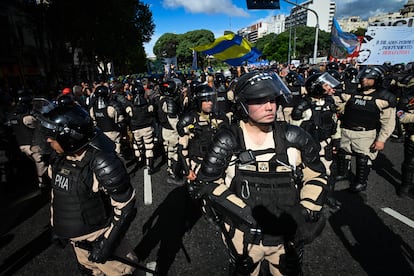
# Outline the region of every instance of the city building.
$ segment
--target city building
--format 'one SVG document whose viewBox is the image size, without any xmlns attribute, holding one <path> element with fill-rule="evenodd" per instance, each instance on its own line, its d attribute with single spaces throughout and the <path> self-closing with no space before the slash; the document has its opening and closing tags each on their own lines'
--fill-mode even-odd
<svg viewBox="0 0 414 276">
<path fill-rule="evenodd" d="M 271 17 L 268 21 L 262 21 L 247 27 L 237 30 L 237 34 L 242 36 L 248 40 L 249 42 L 254 43 L 260 38 L 268 34 L 272 33 L 279 34 L 285 31 L 285 15 L 276 15 Z"/>
<path fill-rule="evenodd" d="M 366 21 L 362 20 L 359 16 L 350 16 L 350 17 L 339 19 L 337 20 L 342 30 L 342 31 L 347 32 L 355 31 L 359 28 L 367 29 L 368 25 L 368 21 Z"/>
<path fill-rule="evenodd" d="M 319 20 L 319 29 L 330 33 L 333 19 L 334 15 L 335 17 L 336 6 L 335 2 L 331 0 L 311 0 L 300 4 L 300 5 L 292 7 L 290 15 L 286 17 L 285 24 L 285 28 L 294 27 L 294 26 L 303 25 L 310 27 L 315 27 L 317 23 L 317 19 L 314 13 L 315 11 L 317 13 Z"/>
<path fill-rule="evenodd" d="M 400 14 L 405 18 L 414 17 L 414 0 L 408 0 L 407 4 L 405 4 L 403 8 L 400 10 Z"/>
</svg>

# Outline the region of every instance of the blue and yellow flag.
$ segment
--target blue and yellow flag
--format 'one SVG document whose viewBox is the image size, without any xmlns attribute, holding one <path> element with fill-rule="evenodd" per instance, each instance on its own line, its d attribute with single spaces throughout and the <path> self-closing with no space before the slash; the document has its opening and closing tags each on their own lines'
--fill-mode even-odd
<svg viewBox="0 0 414 276">
<path fill-rule="evenodd" d="M 213 55 L 217 59 L 227 63 L 233 66 L 237 66 L 241 65 L 244 61 L 252 62 L 256 61 L 261 55 L 260 51 L 252 46 L 247 40 L 240 36 L 235 34 L 228 34 L 218 38 L 213 42 L 209 44 L 196 47 L 192 49 L 207 55 Z"/>
</svg>

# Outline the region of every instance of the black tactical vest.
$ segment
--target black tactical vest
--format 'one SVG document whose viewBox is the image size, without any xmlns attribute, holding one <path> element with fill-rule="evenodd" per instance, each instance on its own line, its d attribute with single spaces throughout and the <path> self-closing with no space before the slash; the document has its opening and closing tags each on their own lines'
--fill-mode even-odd
<svg viewBox="0 0 414 276">
<path fill-rule="evenodd" d="M 109 214 L 108 205 L 101 192 L 92 192 L 93 176 L 93 172 L 90 163 L 96 150 L 90 148 L 82 160 L 78 162 L 67 161 L 65 156 L 58 156 L 52 160 L 53 171 L 52 174 L 52 181 L 53 197 L 52 201 L 53 229 L 57 236 L 64 238 L 72 238 L 87 234 L 107 226 Z"/>
<path fill-rule="evenodd" d="M 345 111 L 341 119 L 342 120 L 341 127 L 348 129 L 355 130 L 372 130 L 376 129 L 379 125 L 380 121 L 380 110 L 376 104 L 376 99 L 380 97 L 378 90 L 368 95 L 353 94 L 347 102 L 345 106 Z"/>
<path fill-rule="evenodd" d="M 132 107 L 132 111 L 133 115 L 130 121 L 130 127 L 132 131 L 135 130 L 147 127 L 152 125 L 153 119 L 153 114 L 148 111 L 148 105 L 144 105 L 136 106 L 138 105 L 133 105 Z"/>
<path fill-rule="evenodd" d="M 107 110 L 108 106 L 106 106 L 102 108 L 97 108 L 97 105 L 95 105 L 94 108 L 95 121 L 96 121 L 98 127 L 104 132 L 114 131 L 118 131 L 119 129 L 112 118 L 109 117 L 108 112 Z"/>
<path fill-rule="evenodd" d="M 259 151 L 253 151 L 256 156 L 274 151 L 275 155 L 268 161 L 259 161 L 255 160 L 251 163 L 247 164 L 236 164 L 235 176 L 231 182 L 230 190 L 243 200 L 246 204 L 250 206 L 256 219 L 260 218 L 262 224 L 267 222 L 271 224 L 274 221 L 283 213 L 299 202 L 299 191 L 295 184 L 292 168 L 280 164 L 288 164 L 287 149 L 285 143 L 284 132 L 282 128 L 277 128 L 274 132 L 274 136 L 276 149 Z M 262 233 L 261 235 L 252 237 L 249 242 L 256 243 L 262 242 L 265 245 L 275 245 L 282 242 L 282 236 L 270 233 Z M 237 136 L 241 145 L 245 145 L 241 129 L 239 127 Z"/>
<path fill-rule="evenodd" d="M 218 125 L 217 120 L 210 115 L 209 120 L 207 121 L 200 121 L 200 114 L 197 113 L 197 116 L 195 116 L 195 124 L 202 130 L 195 133 L 194 137 L 189 140 L 188 150 L 189 154 L 189 158 L 196 162 L 200 162 L 207 152 L 208 149 L 213 137 L 217 130 Z M 215 120 L 216 124 L 211 123 Z"/>
</svg>

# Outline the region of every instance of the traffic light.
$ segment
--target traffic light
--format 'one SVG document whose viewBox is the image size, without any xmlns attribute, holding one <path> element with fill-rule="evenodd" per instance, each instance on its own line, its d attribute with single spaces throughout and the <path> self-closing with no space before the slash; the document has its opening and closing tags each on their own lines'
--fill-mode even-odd
<svg viewBox="0 0 414 276">
<path fill-rule="evenodd" d="M 246 0 L 248 9 L 280 9 L 280 1 L 278 0 L 277 1 L 271 0 Z"/>
</svg>

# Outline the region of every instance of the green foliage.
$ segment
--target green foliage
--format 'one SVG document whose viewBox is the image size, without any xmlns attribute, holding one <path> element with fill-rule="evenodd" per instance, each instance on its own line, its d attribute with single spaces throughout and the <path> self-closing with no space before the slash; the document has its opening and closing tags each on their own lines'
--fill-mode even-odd
<svg viewBox="0 0 414 276">
<path fill-rule="evenodd" d="M 211 31 L 207 30 L 195 30 L 180 34 L 166 33 L 161 36 L 156 42 L 153 48 L 154 53 L 158 59 L 165 57 L 170 57 L 177 56 L 177 58 L 181 64 L 191 64 L 192 60 L 192 52 L 191 48 L 202 45 L 208 44 L 214 41 L 214 35 Z"/>
<path fill-rule="evenodd" d="M 152 15 L 148 5 L 135 0 L 90 0 L 86 1 L 80 0 L 63 1 L 59 0 L 51 0 L 49 5 L 41 6 L 43 20 L 38 22 L 44 22 L 43 28 L 47 28 L 53 48 L 63 53 L 77 48 L 82 49 L 81 61 L 84 60 L 94 63 L 113 61 L 117 69 L 126 69 L 125 64 L 130 63 L 131 59 L 139 58 L 140 63 L 145 64 L 145 55 L 140 54 L 144 42 L 148 42 L 153 34 L 155 26 L 153 22 Z"/>
<path fill-rule="evenodd" d="M 357 36 L 364 36 L 367 30 L 364 28 L 357 28 L 357 30 L 352 30 L 351 33 L 355 34 Z"/>
<path fill-rule="evenodd" d="M 269 34 L 261 38 L 256 42 L 256 46 L 263 54 L 262 58 L 283 63 L 288 61 L 289 45 L 289 30 L 279 34 L 280 35 L 273 34 Z M 296 29 L 296 58 L 302 60 L 306 58 L 313 57 L 315 32 L 315 28 L 303 26 L 297 26 Z M 318 37 L 318 56 L 324 56 L 329 52 L 330 44 L 330 33 L 319 30 Z M 294 31 L 292 28 L 291 41 L 291 55 L 293 58 L 293 47 Z"/>
</svg>

